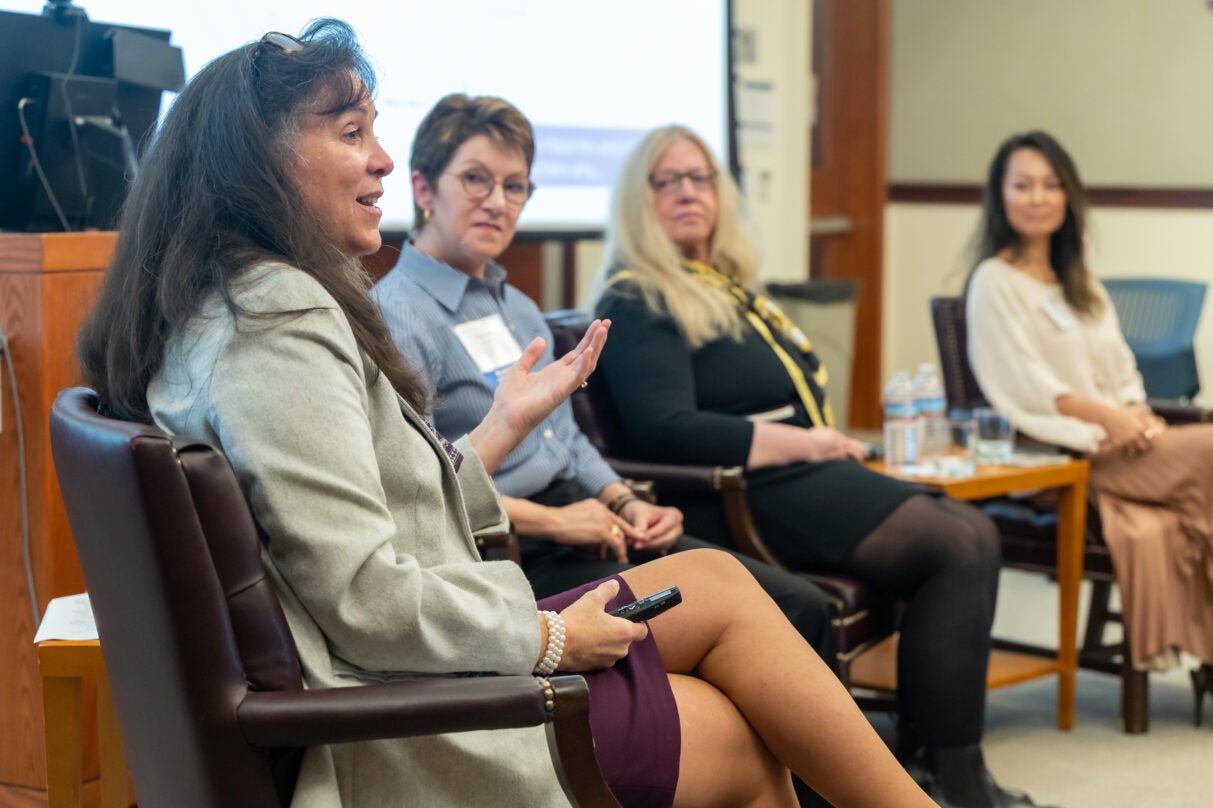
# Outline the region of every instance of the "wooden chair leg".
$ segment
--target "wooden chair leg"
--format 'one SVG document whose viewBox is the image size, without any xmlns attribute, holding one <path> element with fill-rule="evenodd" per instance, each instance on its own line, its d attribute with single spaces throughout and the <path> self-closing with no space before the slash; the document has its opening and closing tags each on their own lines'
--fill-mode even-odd
<svg viewBox="0 0 1213 808">
<path fill-rule="evenodd" d="M 1109 607 L 1112 585 L 1111 581 L 1093 580 L 1085 632 L 1082 648 L 1087 651 L 1093 651 L 1102 647 L 1104 643 L 1103 639 L 1106 626 L 1111 616 Z"/>
<path fill-rule="evenodd" d="M 1148 672 L 1134 669 L 1129 658 L 1128 650 L 1126 649 L 1122 678 L 1122 724 L 1124 732 L 1128 734 L 1145 734 L 1149 727 L 1149 711 Z"/>
<path fill-rule="evenodd" d="M 554 740 L 558 751 L 557 772 L 571 802 L 580 808 L 621 808 L 603 778 L 594 755 L 594 742 L 589 730 L 589 704 L 588 687 L 580 677 L 558 676 L 548 679 L 553 695 L 555 719 L 547 724 L 548 738 Z"/>
</svg>

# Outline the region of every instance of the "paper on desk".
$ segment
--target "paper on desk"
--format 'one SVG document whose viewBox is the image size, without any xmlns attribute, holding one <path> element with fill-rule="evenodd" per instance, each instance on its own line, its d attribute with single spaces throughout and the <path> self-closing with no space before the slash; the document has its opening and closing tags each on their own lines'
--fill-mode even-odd
<svg viewBox="0 0 1213 808">
<path fill-rule="evenodd" d="M 87 593 L 51 599 L 34 638 L 34 644 L 47 640 L 95 640 L 99 638 Z"/>
</svg>

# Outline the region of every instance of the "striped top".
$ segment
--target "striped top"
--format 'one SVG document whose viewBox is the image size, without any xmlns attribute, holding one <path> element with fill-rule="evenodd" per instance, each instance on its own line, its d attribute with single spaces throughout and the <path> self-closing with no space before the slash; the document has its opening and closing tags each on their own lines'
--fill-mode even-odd
<svg viewBox="0 0 1213 808">
<path fill-rule="evenodd" d="M 430 417 L 439 431 L 452 440 L 467 434 L 479 423 L 491 406 L 494 387 L 470 355 L 453 327 L 498 314 L 521 348 L 538 336 L 548 341 L 537 369 L 554 360 L 551 334 L 536 303 L 506 281 L 506 270 L 496 263 L 489 263 L 482 281 L 422 253 L 407 243 L 396 266 L 374 286 L 371 294 L 379 305 L 399 350 L 419 369 L 440 400 Z M 519 498 L 531 497 L 558 479 L 573 479 L 594 495 L 618 478 L 576 425 L 570 403 L 566 400 L 507 456 L 492 478 L 500 493 Z"/>
</svg>

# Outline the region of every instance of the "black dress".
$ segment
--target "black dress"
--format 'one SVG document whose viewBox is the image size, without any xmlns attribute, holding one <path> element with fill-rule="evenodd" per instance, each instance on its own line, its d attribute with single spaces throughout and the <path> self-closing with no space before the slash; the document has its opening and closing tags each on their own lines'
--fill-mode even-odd
<svg viewBox="0 0 1213 808">
<path fill-rule="evenodd" d="M 906 751 L 957 748 L 981 742 L 990 639 L 1000 566 L 998 533 L 991 520 L 975 508 L 945 497 L 923 495 L 927 489 L 877 474 L 850 460 L 776 466 L 747 473 L 750 503 L 760 532 L 772 551 L 791 569 L 835 570 L 857 578 L 904 602 L 898 650 L 899 735 Z M 807 341 L 746 291 L 704 265 L 688 264 L 686 270 L 735 299 L 744 318 L 742 339 L 721 338 L 691 351 L 671 318 L 650 311 L 631 280 L 617 278 L 599 304 L 597 314 L 614 321 L 598 371 L 620 413 L 628 454 L 676 463 L 744 465 L 751 449 L 754 417 L 807 427 L 830 423 L 823 387 L 827 382 Z M 727 545 L 718 504 L 707 499 L 682 503 L 688 530 Z"/>
<path fill-rule="evenodd" d="M 651 311 L 631 281 L 621 281 L 609 287 L 597 306 L 596 316 L 613 320 L 610 335 L 598 365 L 597 376 L 607 386 L 620 418 L 627 455 L 639 459 L 685 464 L 744 466 L 750 450 L 754 418 L 812 428 L 813 421 L 782 359 L 757 329 L 743 320 L 743 339 L 720 338 L 692 351 L 671 317 Z M 760 532 L 776 554 L 793 567 L 834 567 L 900 504 L 923 489 L 870 471 L 852 460 L 836 460 L 816 463 L 804 462 L 746 472 L 751 505 Z M 686 514 L 688 532 L 728 545 L 718 507 L 711 498 L 693 498 L 677 502 Z M 811 379 L 815 357 L 803 354 L 773 328 L 769 334 Z M 814 385 L 812 391 L 819 411 L 825 407 L 824 393 Z"/>
</svg>

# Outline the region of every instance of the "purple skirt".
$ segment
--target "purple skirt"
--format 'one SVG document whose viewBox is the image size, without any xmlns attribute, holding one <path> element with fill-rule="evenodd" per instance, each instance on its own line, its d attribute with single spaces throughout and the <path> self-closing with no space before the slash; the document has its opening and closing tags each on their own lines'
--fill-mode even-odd
<svg viewBox="0 0 1213 808">
<path fill-rule="evenodd" d="M 588 684 L 590 699 L 590 724 L 595 743 L 595 755 L 603 776 L 621 805 L 651 808 L 667 808 L 672 805 L 679 772 L 681 734 L 677 708 L 657 645 L 650 632 L 643 640 L 633 643 L 627 656 L 608 669 L 583 674 Z M 539 601 L 540 608 L 559 612 L 600 584 L 599 580 Z M 633 601 L 635 597 L 625 581 L 617 576 L 611 576 L 620 583 L 620 592 L 607 606 L 608 611 Z"/>
</svg>

